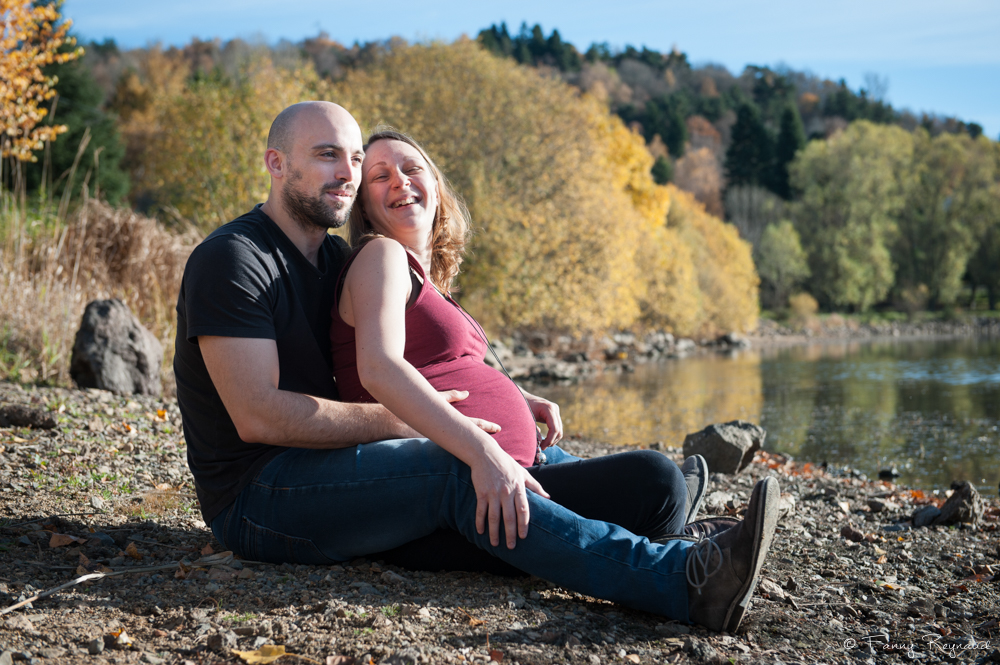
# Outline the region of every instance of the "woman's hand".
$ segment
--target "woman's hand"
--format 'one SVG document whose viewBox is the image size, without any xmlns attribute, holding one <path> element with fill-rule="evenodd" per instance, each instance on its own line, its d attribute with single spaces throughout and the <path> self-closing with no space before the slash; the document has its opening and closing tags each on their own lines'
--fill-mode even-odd
<svg viewBox="0 0 1000 665">
<path fill-rule="evenodd" d="M 529 393 L 521 389 L 536 422 L 541 422 L 546 424 L 548 431 L 544 439 L 539 444 L 542 450 L 559 442 L 563 437 L 563 424 L 561 419 L 559 406 L 553 402 Z"/>
<path fill-rule="evenodd" d="M 499 528 L 501 519 L 503 520 L 507 549 L 514 549 L 518 537 L 523 538 L 527 537 L 530 514 L 526 491 L 531 490 L 543 497 L 550 498 L 538 481 L 497 445 L 484 448 L 480 457 L 471 466 L 471 478 L 477 494 L 476 525 L 477 532 L 482 534 L 488 522 L 491 546 L 498 547 L 500 543 Z"/>
</svg>

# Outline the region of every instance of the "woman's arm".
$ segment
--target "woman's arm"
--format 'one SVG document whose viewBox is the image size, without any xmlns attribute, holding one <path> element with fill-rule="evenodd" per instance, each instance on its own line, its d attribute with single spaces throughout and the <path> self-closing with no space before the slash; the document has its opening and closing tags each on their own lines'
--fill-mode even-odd
<svg viewBox="0 0 1000 665">
<path fill-rule="evenodd" d="M 542 486 L 488 435 L 450 405 L 404 357 L 405 337 L 405 311 L 411 288 L 406 251 L 398 242 L 387 239 L 377 239 L 369 242 L 356 258 L 345 280 L 342 313 L 355 330 L 359 378 L 367 391 L 395 415 L 470 466 L 477 497 L 476 523 L 478 532 L 483 533 L 487 521 L 492 545 L 499 546 L 499 523 L 503 518 L 508 548 L 514 549 L 518 535 L 525 538 L 530 518 L 526 488 L 548 498 Z"/>
</svg>

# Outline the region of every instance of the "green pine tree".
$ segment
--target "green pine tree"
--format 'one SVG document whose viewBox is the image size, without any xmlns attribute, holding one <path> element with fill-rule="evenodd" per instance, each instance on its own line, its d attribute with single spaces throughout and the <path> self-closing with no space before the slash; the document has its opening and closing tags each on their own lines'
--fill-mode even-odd
<svg viewBox="0 0 1000 665">
<path fill-rule="evenodd" d="M 129 190 L 128 176 L 120 167 L 125 149 L 113 117 L 103 110 L 103 93 L 84 61 L 79 59 L 64 64 L 51 66 L 46 73 L 57 76 L 55 112 L 46 117 L 46 122 L 68 125 L 69 130 L 52 142 L 36 163 L 25 164 L 26 170 L 25 176 L 29 191 L 38 191 L 43 185 L 43 171 L 48 161 L 48 179 L 52 186 L 51 196 L 55 199 L 60 198 L 68 185 L 72 187 L 72 197 L 79 196 L 89 171 L 88 192 L 92 197 L 99 191 L 100 197 L 114 204 L 121 200 Z M 89 128 L 90 139 L 70 183 L 70 171 L 84 136 Z"/>
<path fill-rule="evenodd" d="M 671 181 L 673 176 L 673 167 L 670 161 L 663 157 L 657 157 L 651 170 L 651 175 L 656 183 L 662 185 Z"/>
<path fill-rule="evenodd" d="M 729 186 L 743 185 L 762 186 L 771 189 L 773 184 L 773 164 L 774 148 L 771 136 L 761 119 L 758 109 L 749 102 L 741 105 L 737 113 L 737 120 L 732 129 L 730 146 L 726 154 L 725 165 Z"/>
<path fill-rule="evenodd" d="M 798 151 L 805 147 L 805 137 L 803 125 L 797 106 L 789 103 L 782 113 L 779 132 L 775 146 L 775 157 L 774 192 L 786 200 L 790 200 L 792 195 L 789 178 L 788 166 L 794 158 Z"/>
</svg>

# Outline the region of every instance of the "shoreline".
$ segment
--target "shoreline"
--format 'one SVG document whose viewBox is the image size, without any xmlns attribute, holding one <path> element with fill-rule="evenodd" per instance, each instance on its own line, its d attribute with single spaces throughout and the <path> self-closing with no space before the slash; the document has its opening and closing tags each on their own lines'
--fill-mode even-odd
<svg viewBox="0 0 1000 665">
<path fill-rule="evenodd" d="M 65 583 L 92 568 L 125 571 L 122 575 L 70 588 L 0 618 L 0 649 L 17 659 L 44 658 L 61 663 L 182 665 L 186 662 L 240 663 L 230 652 L 274 644 L 315 661 L 340 663 L 485 665 L 501 655 L 504 665 L 659 663 L 867 663 L 877 654 L 881 663 L 912 663 L 912 652 L 928 663 L 1000 659 L 996 607 L 1000 607 L 1000 498 L 983 496 L 986 510 L 982 527 L 912 527 L 912 511 L 944 499 L 918 489 L 843 475 L 763 452 L 738 476 L 712 474 L 706 507 L 709 514 L 739 515 L 756 480 L 769 475 L 780 481 L 784 514 L 746 620 L 737 635 L 717 634 L 571 592 L 536 578 L 503 578 L 484 574 L 407 571 L 362 558 L 332 566 L 270 565 L 239 561 L 181 569 L 176 565 L 222 549 L 196 512 L 175 400 L 119 396 L 104 391 L 37 388 L 26 391 L 0 382 L 0 400 L 44 408 L 60 422 L 55 430 L 0 428 L 0 546 L 0 600 L 4 607 Z M 591 441 L 569 440 L 563 447 L 585 458 L 628 449 Z M 887 648 L 865 640 L 883 634 Z M 908 651 L 891 645 L 914 644 Z M 675 449 L 664 451 L 677 462 Z"/>
<path fill-rule="evenodd" d="M 1000 318 L 972 316 L 971 320 L 863 323 L 835 315 L 823 319 L 815 318 L 799 329 L 762 319 L 756 330 L 749 334 L 729 333 L 699 340 L 677 337 L 664 331 L 654 331 L 639 335 L 627 331 L 606 335 L 602 339 L 588 338 L 576 340 L 567 336 L 533 331 L 518 331 L 503 340 L 494 340 L 491 345 L 497 357 L 486 354 L 486 363 L 499 369 L 501 363 L 513 379 L 531 383 L 576 382 L 607 372 L 630 372 L 639 364 L 663 360 L 677 360 L 712 353 L 724 353 L 752 349 L 764 350 L 814 344 L 878 341 L 925 341 L 979 338 L 1000 338 Z"/>
</svg>

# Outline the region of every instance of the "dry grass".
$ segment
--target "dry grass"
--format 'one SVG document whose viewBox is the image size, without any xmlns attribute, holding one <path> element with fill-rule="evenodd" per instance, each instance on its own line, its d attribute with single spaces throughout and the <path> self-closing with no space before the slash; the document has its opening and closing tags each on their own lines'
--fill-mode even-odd
<svg viewBox="0 0 1000 665">
<path fill-rule="evenodd" d="M 186 259 L 200 237 L 193 231 L 180 234 L 166 230 L 156 220 L 94 200 L 86 201 L 65 220 L 57 215 L 50 219 L 25 213 L 25 206 L 12 204 L 9 197 L 0 213 L 2 283 L 0 287 L 0 377 L 27 382 L 66 384 L 70 381 L 68 371 L 74 339 L 86 304 L 95 299 L 120 298 L 163 343 L 165 352 L 164 375 L 168 389 L 173 381 L 169 369 L 172 358 L 176 299 Z"/>
<path fill-rule="evenodd" d="M 146 492 L 133 499 L 127 510 L 128 516 L 146 519 L 153 517 L 163 517 L 169 514 L 174 514 L 193 504 L 195 498 L 193 494 L 183 492 L 177 489 L 159 490 Z"/>
</svg>

